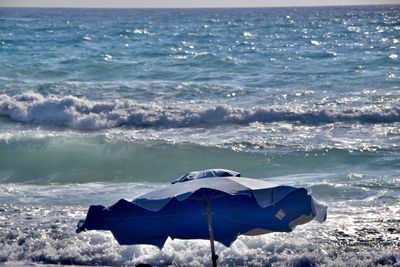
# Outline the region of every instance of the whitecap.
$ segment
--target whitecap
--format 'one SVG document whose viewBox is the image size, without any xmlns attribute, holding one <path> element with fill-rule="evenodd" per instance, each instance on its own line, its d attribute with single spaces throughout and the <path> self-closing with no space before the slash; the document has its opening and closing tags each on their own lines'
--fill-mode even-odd
<svg viewBox="0 0 400 267">
<path fill-rule="evenodd" d="M 179 60 L 183 60 L 187 59 L 187 56 L 179 55 L 178 56 L 174 56 L 174 59 Z"/>
<path fill-rule="evenodd" d="M 252 37 L 253 35 L 249 32 L 245 32 L 247 31 L 243 32 L 242 36 L 243 35 L 245 37 Z"/>
<path fill-rule="evenodd" d="M 140 29 L 136 28 L 138 29 L 134 29 L 132 32 L 136 34 L 139 34 L 148 35 L 151 33 L 146 29 Z"/>
<path fill-rule="evenodd" d="M 31 91 L 13 96 L 0 95 L 0 116 L 5 116 L 14 121 L 41 124 L 47 124 L 83 130 L 91 130 L 113 128 L 124 126 L 135 127 L 166 127 L 171 128 L 208 126 L 212 127 L 225 124 L 232 124 L 245 125 L 256 121 L 265 123 L 282 122 L 298 123 L 315 125 L 340 122 L 377 123 L 391 123 L 400 122 L 400 109 L 395 106 L 382 106 L 373 105 L 360 108 L 350 106 L 344 109 L 339 109 L 332 105 L 319 105 L 321 108 L 310 108 L 306 105 L 265 107 L 259 106 L 248 108 L 239 108 L 226 105 L 204 106 L 183 105 L 177 106 L 167 106 L 155 104 L 139 104 L 129 100 L 98 101 L 72 96 L 57 96 L 53 95 L 45 96 Z M 314 92 L 308 90 L 296 92 L 294 96 L 306 96 Z M 343 103 L 337 103 L 334 105 L 350 105 L 350 99 Z"/>
<path fill-rule="evenodd" d="M 356 32 L 357 33 L 361 32 L 361 28 L 356 26 L 350 26 L 346 28 L 348 29 L 347 30 L 351 32 Z"/>
<path fill-rule="evenodd" d="M 316 40 L 311 40 L 310 43 L 314 45 L 319 46 L 320 44 L 320 42 Z"/>
<path fill-rule="evenodd" d="M 113 58 L 112 55 L 108 54 L 102 54 L 103 59 L 107 61 L 112 59 Z"/>
</svg>

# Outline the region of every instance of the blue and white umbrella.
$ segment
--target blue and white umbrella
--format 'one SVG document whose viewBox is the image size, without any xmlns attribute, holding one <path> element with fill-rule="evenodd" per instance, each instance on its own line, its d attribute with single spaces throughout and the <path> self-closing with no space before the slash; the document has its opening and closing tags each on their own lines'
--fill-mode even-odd
<svg viewBox="0 0 400 267">
<path fill-rule="evenodd" d="M 239 173 L 227 170 L 216 169 L 190 173 L 183 176 L 169 185 L 143 195 L 130 202 L 122 199 L 115 204 L 107 208 L 100 205 L 94 205 L 90 207 L 85 220 L 78 223 L 77 232 L 89 230 L 110 230 L 121 245 L 150 244 L 162 248 L 167 238 L 192 239 L 210 239 L 213 266 L 216 266 L 217 257 L 215 253 L 214 239 L 228 247 L 240 235 L 258 235 L 273 232 L 290 232 L 297 226 L 308 222 L 314 219 L 321 223 L 326 220 L 327 208 L 313 200 L 306 189 L 272 184 L 266 181 L 247 178 L 241 178 Z"/>
</svg>

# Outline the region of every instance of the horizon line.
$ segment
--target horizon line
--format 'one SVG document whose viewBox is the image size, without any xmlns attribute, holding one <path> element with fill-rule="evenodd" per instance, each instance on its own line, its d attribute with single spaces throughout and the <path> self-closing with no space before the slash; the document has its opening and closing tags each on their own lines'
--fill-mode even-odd
<svg viewBox="0 0 400 267">
<path fill-rule="evenodd" d="M 137 9 L 141 10 L 146 9 L 164 9 L 162 10 L 171 9 L 231 9 L 257 9 L 280 8 L 309 8 L 313 7 L 315 8 L 322 7 L 320 8 L 327 7 L 355 7 L 378 6 L 400 6 L 400 4 L 394 3 L 385 3 L 379 4 L 364 3 L 366 4 L 360 3 L 362 4 L 342 4 L 334 5 L 336 4 L 318 5 L 293 5 L 261 6 L 214 6 L 206 7 L 208 6 L 180 7 L 121 7 L 99 6 L 64 6 L 15 6 L 9 5 L 1 6 L 0 4 L 0 8 L 19 8 L 24 9 L 24 8 L 47 9 Z"/>
</svg>

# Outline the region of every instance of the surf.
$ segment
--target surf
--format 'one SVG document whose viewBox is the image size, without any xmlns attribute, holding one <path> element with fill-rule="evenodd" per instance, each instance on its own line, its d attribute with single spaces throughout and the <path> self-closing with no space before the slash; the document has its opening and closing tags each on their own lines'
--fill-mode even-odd
<svg viewBox="0 0 400 267">
<path fill-rule="evenodd" d="M 372 105 L 366 106 L 361 109 L 352 107 L 345 108 L 331 107 L 319 107 L 309 108 L 305 105 L 299 105 L 292 107 L 277 105 L 268 107 L 238 108 L 227 105 L 218 105 L 210 107 L 188 105 L 176 106 L 161 105 L 148 103 L 143 104 L 130 100 L 117 99 L 112 101 L 97 101 L 75 96 L 42 95 L 34 92 L 27 92 L 11 96 L 4 94 L 0 95 L 0 115 L 12 121 L 40 125 L 51 125 L 81 130 L 97 130 L 124 127 L 137 127 L 146 128 L 150 127 L 161 128 L 210 127 L 226 124 L 246 125 L 255 122 L 271 123 L 276 122 L 284 122 L 314 125 L 342 122 L 347 123 L 363 123 L 372 124 L 395 123 L 400 122 L 400 109 L 396 106 L 389 107 Z"/>
</svg>

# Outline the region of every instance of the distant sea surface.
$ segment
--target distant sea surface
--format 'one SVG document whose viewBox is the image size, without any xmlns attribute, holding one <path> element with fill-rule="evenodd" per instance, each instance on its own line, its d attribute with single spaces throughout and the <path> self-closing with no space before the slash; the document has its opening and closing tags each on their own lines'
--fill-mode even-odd
<svg viewBox="0 0 400 267">
<path fill-rule="evenodd" d="M 163 186 L 188 171 L 212 168 L 226 168 L 241 172 L 242 176 L 263 179 L 281 184 L 306 187 L 316 199 L 329 207 L 328 219 L 324 224 L 312 223 L 299 227 L 292 233 L 271 234 L 257 237 L 240 237 L 229 249 L 218 243 L 216 248 L 221 266 L 400 266 L 400 6 L 245 9 L 144 9 L 0 9 L 0 264 L 133 265 L 145 262 L 157 266 L 200 266 L 209 264 L 209 245 L 207 241 L 168 240 L 163 250 L 148 246 L 119 246 L 108 232 L 74 233 L 77 221 L 84 218 L 90 204 L 110 205 L 122 198 L 130 200 L 157 187 Z"/>
</svg>

